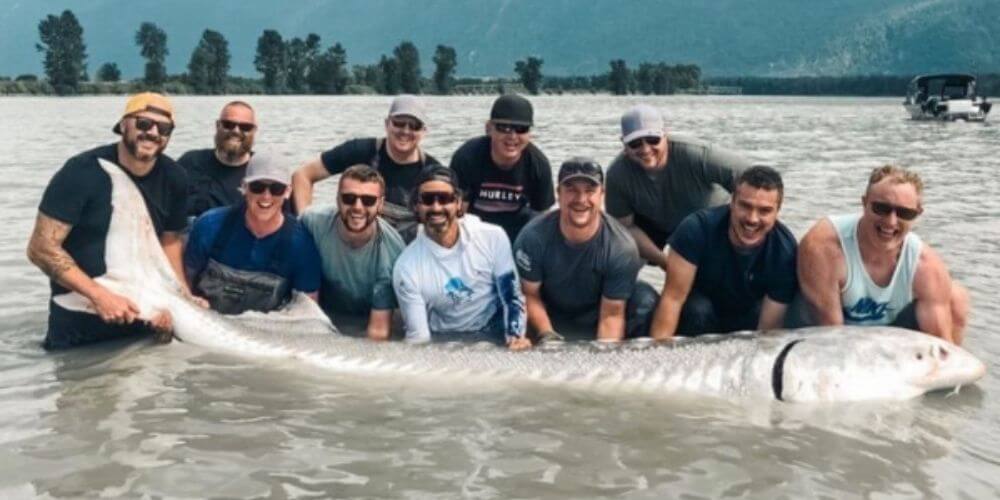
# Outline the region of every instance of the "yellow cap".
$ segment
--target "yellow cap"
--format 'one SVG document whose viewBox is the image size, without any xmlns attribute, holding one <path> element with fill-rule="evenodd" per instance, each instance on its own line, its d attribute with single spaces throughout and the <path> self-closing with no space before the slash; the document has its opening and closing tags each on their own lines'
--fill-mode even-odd
<svg viewBox="0 0 1000 500">
<path fill-rule="evenodd" d="M 120 121 L 125 118 L 133 114 L 145 111 L 148 111 L 160 114 L 170 119 L 172 123 L 174 122 L 173 109 L 172 105 L 166 97 L 160 94 L 151 92 L 144 92 L 131 96 L 128 100 L 126 104 L 125 110 L 119 122 L 114 125 L 113 132 L 117 134 L 121 134 L 120 127 Z"/>
</svg>

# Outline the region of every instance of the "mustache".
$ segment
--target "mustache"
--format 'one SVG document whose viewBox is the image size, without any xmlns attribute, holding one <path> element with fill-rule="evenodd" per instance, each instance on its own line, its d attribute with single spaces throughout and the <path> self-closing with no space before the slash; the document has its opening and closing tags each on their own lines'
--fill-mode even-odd
<svg viewBox="0 0 1000 500">
<path fill-rule="evenodd" d="M 158 143 L 162 141 L 162 137 L 149 134 L 145 133 L 140 133 L 136 138 L 136 140 L 145 140 Z"/>
</svg>

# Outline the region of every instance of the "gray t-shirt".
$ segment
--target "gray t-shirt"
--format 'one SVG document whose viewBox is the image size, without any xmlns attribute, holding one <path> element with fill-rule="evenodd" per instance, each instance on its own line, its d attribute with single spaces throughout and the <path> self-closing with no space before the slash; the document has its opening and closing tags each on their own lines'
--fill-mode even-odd
<svg viewBox="0 0 1000 500">
<path fill-rule="evenodd" d="M 601 228 L 593 238 L 585 243 L 575 244 L 568 242 L 559 229 L 559 209 L 536 217 L 522 229 L 514 245 L 514 258 L 521 278 L 528 281 L 541 283 L 541 296 L 549 313 L 563 315 L 580 313 L 599 307 L 602 296 L 614 300 L 627 300 L 632 293 L 643 262 L 640 258 L 635 241 L 625 228 L 611 217 L 603 213 Z"/>
<path fill-rule="evenodd" d="M 668 236 L 686 216 L 701 209 L 726 203 L 734 187 L 735 180 L 742 170 L 750 166 L 748 161 L 732 152 L 681 136 L 670 135 L 667 165 L 664 169 L 652 175 L 622 153 L 617 156 L 608 168 L 606 184 L 606 213 L 618 218 L 634 215 L 639 227 L 650 226 Z"/>
<path fill-rule="evenodd" d="M 328 312 L 355 314 L 368 314 L 371 309 L 390 310 L 397 307 L 392 281 L 393 266 L 405 246 L 401 237 L 387 222 L 379 218 L 377 236 L 362 247 L 355 249 L 346 244 L 338 233 L 337 218 L 337 207 L 333 205 L 313 206 L 302 215 L 301 221 L 312 236 L 321 257 L 323 277 L 320 292 L 320 305 Z"/>
</svg>

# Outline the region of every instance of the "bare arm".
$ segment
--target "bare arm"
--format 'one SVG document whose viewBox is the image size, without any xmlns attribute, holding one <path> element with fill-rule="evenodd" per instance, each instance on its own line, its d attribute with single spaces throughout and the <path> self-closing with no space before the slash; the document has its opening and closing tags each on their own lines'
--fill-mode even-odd
<svg viewBox="0 0 1000 500">
<path fill-rule="evenodd" d="M 385 341 L 389 340 L 391 328 L 393 310 L 389 309 L 371 309 L 367 329 L 367 338 L 374 341 Z"/>
<path fill-rule="evenodd" d="M 801 292 L 808 306 L 813 320 L 819 325 L 832 326 L 844 324 L 841 296 L 840 292 L 846 279 L 846 265 L 835 230 L 828 220 L 824 219 L 817 222 L 803 238 L 798 248 L 797 273 Z"/>
<path fill-rule="evenodd" d="M 692 287 L 697 269 L 695 265 L 689 262 L 676 252 L 669 252 L 667 259 L 667 274 L 661 299 L 656 311 L 651 328 L 651 336 L 655 339 L 660 340 L 669 339 L 675 335 L 679 320 L 682 307 L 688 296 Z"/>
<path fill-rule="evenodd" d="M 658 248 L 645 232 L 634 223 L 634 215 L 629 215 L 624 217 L 618 217 L 617 221 L 625 227 L 633 237 L 637 244 L 640 256 L 648 262 L 661 268 L 667 271 L 667 258 L 662 248 Z"/>
<path fill-rule="evenodd" d="M 613 300 L 602 297 L 600 304 L 600 313 L 597 331 L 597 339 L 603 341 L 619 341 L 625 338 L 625 318 L 626 302 L 623 300 Z"/>
<path fill-rule="evenodd" d="M 920 256 L 918 266 L 914 278 L 913 288 L 917 322 L 921 331 L 941 338 L 950 342 L 955 343 L 953 332 L 952 310 L 951 306 L 952 284 L 948 271 L 941 258 L 932 249 L 925 245 Z"/>
<path fill-rule="evenodd" d="M 330 177 L 331 175 L 322 162 L 321 158 L 315 158 L 302 166 L 293 173 L 292 178 L 292 200 L 296 213 L 301 214 L 310 206 L 313 196 L 313 184 Z"/>
<path fill-rule="evenodd" d="M 782 328 L 788 305 L 771 299 L 770 297 L 765 296 L 762 302 L 758 325 L 758 330 L 770 330 Z"/>
<path fill-rule="evenodd" d="M 529 281 L 521 279 L 521 284 L 522 290 L 525 296 L 528 324 L 539 335 L 554 330 L 551 321 L 541 297 L 540 292 L 541 283 Z"/>
</svg>

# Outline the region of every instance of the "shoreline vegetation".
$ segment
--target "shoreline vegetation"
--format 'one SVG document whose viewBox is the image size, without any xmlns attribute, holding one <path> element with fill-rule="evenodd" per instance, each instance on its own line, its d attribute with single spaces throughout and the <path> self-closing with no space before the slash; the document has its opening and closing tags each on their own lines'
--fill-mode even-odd
<svg viewBox="0 0 1000 500">
<path fill-rule="evenodd" d="M 320 36 L 314 33 L 286 39 L 276 30 L 265 29 L 258 38 L 254 66 L 261 75 L 260 79 L 229 75 L 231 57 L 226 38 L 219 32 L 206 28 L 183 73 L 168 74 L 164 61 L 169 53 L 166 33 L 154 23 L 142 22 L 134 36 L 139 56 L 146 60 L 143 77 L 124 81 L 116 62 L 104 62 L 91 78 L 87 71 L 87 56 L 82 27 L 70 9 L 59 15 L 49 15 L 38 23 L 39 41 L 35 47 L 43 55 L 44 77 L 33 74 L 0 77 L 0 95 L 121 95 L 153 90 L 173 95 L 328 95 L 401 94 L 464 95 L 516 93 L 557 95 L 568 94 L 657 95 L 686 94 L 840 96 L 903 96 L 912 75 L 806 76 L 787 77 L 741 76 L 704 78 L 699 65 L 644 61 L 632 70 L 623 59 L 609 60 L 609 71 L 597 75 L 555 76 L 542 74 L 543 59 L 531 55 L 513 63 L 514 77 L 456 77 L 458 60 L 455 48 L 438 44 L 432 58 L 434 70 L 430 78 L 422 75 L 419 50 L 412 42 L 403 41 L 373 64 L 356 64 L 348 68 L 347 52 L 339 42 L 324 48 Z M 1000 96 L 1000 74 L 978 75 L 978 94 L 985 96 Z"/>
</svg>

